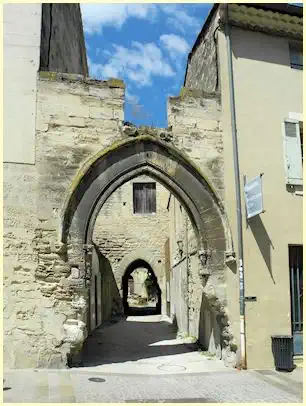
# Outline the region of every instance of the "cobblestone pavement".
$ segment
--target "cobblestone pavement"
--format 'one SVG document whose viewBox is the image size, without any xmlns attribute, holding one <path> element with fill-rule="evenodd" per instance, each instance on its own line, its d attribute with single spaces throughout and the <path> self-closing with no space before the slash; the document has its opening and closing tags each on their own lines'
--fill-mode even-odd
<svg viewBox="0 0 306 406">
<path fill-rule="evenodd" d="M 273 371 L 237 371 L 233 369 L 226 371 L 216 371 L 197 374 L 190 374 L 178 375 L 174 374 L 162 375 L 157 375 L 107 374 L 77 369 L 73 370 L 28 370 L 4 371 L 4 402 L 24 403 L 22 402 L 72 403 L 76 402 L 81 403 L 89 402 L 93 403 L 120 402 L 124 403 L 149 402 L 182 402 L 186 403 L 197 402 L 205 403 L 224 402 L 287 402 L 291 403 L 302 402 L 302 383 L 294 381 Z"/>
</svg>

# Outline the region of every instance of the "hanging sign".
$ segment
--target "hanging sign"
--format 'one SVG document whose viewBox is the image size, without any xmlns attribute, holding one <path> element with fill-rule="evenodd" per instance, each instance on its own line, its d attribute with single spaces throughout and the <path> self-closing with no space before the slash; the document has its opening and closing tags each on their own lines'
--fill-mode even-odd
<svg viewBox="0 0 306 406">
<path fill-rule="evenodd" d="M 250 181 L 244 185 L 244 191 L 246 204 L 247 218 L 249 219 L 263 212 L 264 212 L 263 205 L 262 182 L 262 174 L 261 174 Z"/>
</svg>

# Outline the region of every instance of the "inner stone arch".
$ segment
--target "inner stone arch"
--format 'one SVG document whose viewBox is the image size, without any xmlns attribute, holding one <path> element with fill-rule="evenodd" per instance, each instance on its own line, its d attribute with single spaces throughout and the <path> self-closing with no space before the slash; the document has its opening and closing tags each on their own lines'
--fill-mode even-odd
<svg viewBox="0 0 306 406">
<path fill-rule="evenodd" d="M 140 268 L 141 269 L 145 269 L 150 277 L 153 283 L 156 288 L 156 304 L 154 314 L 161 314 L 161 290 L 158 282 L 158 278 L 155 273 L 151 265 L 145 260 L 139 258 L 133 261 L 128 265 L 123 274 L 122 279 L 122 293 L 123 305 L 124 311 L 126 315 L 133 314 L 131 307 L 128 302 L 129 288 L 129 278 L 133 272 Z M 135 290 L 135 285 L 134 288 Z"/>
</svg>

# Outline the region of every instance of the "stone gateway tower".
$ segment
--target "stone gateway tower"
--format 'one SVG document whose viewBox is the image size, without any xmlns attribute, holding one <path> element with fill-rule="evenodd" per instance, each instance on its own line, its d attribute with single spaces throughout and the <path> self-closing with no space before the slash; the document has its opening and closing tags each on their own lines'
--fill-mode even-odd
<svg viewBox="0 0 306 406">
<path fill-rule="evenodd" d="M 234 337 L 228 330 L 230 322 L 226 301 L 227 274 L 226 255 L 233 250 L 222 201 L 223 192 L 222 133 L 220 122 L 220 101 L 218 95 L 184 90 L 180 96 L 169 100 L 169 129 L 139 128 L 124 124 L 124 84 L 121 80 L 97 81 L 88 78 L 79 6 L 66 4 L 38 5 L 6 5 L 4 14 L 7 39 L 5 46 L 7 83 L 12 83 L 15 77 L 19 85 L 5 91 L 5 209 L 4 220 L 5 260 L 4 265 L 5 365 L 18 368 L 33 367 L 65 367 L 68 361 L 79 353 L 88 334 L 101 320 L 100 316 L 93 319 L 91 312 L 97 299 L 92 294 L 94 275 L 104 281 L 112 265 L 107 257 L 98 255 L 93 240 L 94 225 L 105 202 L 120 186 L 139 176 L 148 176 L 167 188 L 173 199 L 178 199 L 187 215 L 193 240 L 192 264 L 197 280 L 193 295 L 194 325 L 201 323 L 204 309 L 212 314 L 211 324 L 219 326 L 223 354 L 230 354 L 234 347 Z M 162 291 L 163 311 L 167 312 L 165 262 L 160 263 L 148 249 L 140 252 L 136 248 L 135 258 L 130 255 L 119 264 L 122 270 L 136 260 L 146 261 L 156 273 Z M 21 43 L 22 26 L 14 36 L 10 30 L 23 15 L 24 24 L 31 24 L 31 43 Z M 116 290 L 99 291 L 100 296 L 98 309 L 105 310 L 118 294 Z M 19 121 L 13 120 L 15 108 L 12 98 L 13 91 L 26 106 Z M 26 68 L 15 65 L 17 56 L 12 50 L 14 40 L 29 63 Z M 183 330 L 187 314 L 176 316 Z M 27 144 L 26 148 L 13 148 L 10 141 L 14 135 L 16 145 Z M 28 81 L 21 80 L 21 73 L 24 68 L 23 77 L 27 75 Z M 200 263 L 199 252 L 207 259 Z M 181 268 L 180 273 L 183 279 L 187 271 Z M 189 285 L 185 283 L 184 288 L 188 297 Z M 201 299 L 204 294 L 207 304 Z"/>
<path fill-rule="evenodd" d="M 199 52 L 206 51 L 199 42 L 207 30 L 202 32 L 187 69 L 186 85 L 177 97 L 170 97 L 167 106 L 168 128 L 138 127 L 124 121 L 125 84 L 119 78 L 102 81 L 89 79 L 80 8 L 77 4 L 5 4 L 4 9 L 4 118 L 4 365 L 9 368 L 64 368 L 78 358 L 88 334 L 105 321 L 124 313 L 124 301 L 128 278 L 135 269 L 146 269 L 160 289 L 159 309 L 162 314 L 176 320 L 179 332 L 194 336 L 201 345 L 229 365 L 235 366 L 240 349 L 239 286 L 236 258 L 237 232 L 232 208 L 233 204 L 232 183 L 226 183 L 231 166 L 228 122 L 223 120 L 227 95 L 207 78 L 215 78 L 213 73 L 205 79 L 195 78 L 193 73 Z M 152 231 L 152 238 L 145 237 L 139 242 L 137 228 L 141 222 Z M 222 23 L 223 15 L 216 6 L 212 12 Z M 261 363 L 265 367 L 271 363 L 270 355 Z M 219 32 L 222 43 L 223 27 L 221 23 Z"/>
</svg>

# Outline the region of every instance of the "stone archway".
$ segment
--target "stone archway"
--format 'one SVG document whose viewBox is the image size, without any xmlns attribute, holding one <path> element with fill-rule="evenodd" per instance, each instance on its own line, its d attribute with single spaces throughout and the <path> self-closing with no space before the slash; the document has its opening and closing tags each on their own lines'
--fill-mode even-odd
<svg viewBox="0 0 306 406">
<path fill-rule="evenodd" d="M 163 270 L 160 264 L 156 259 L 156 254 L 153 250 L 149 248 L 145 249 L 139 248 L 124 256 L 118 265 L 117 272 L 118 278 L 121 280 L 130 264 L 134 263 L 140 260 L 147 264 L 154 272 L 156 276 L 158 283 L 161 288 L 162 292 L 162 313 L 165 313 L 165 293 L 164 295 L 165 289 L 165 280 Z"/>
<path fill-rule="evenodd" d="M 66 244 L 69 236 L 73 248 L 69 254 L 69 262 L 74 262 L 73 258 L 77 254 L 75 250 L 79 248 L 83 249 L 83 245 L 90 242 L 94 223 L 100 209 L 107 198 L 120 186 L 127 181 L 143 173 L 155 178 L 167 187 L 183 204 L 194 226 L 198 242 L 199 250 L 211 249 L 213 253 L 211 260 L 211 266 L 224 266 L 224 251 L 232 251 L 232 243 L 223 205 L 209 180 L 204 177 L 191 161 L 175 148 L 164 142 L 149 135 L 123 141 L 97 154 L 85 164 L 74 182 L 75 186 L 67 200 L 63 215 L 61 241 Z M 81 267 L 85 265 L 84 260 L 80 262 L 78 257 L 78 262 Z"/>
<path fill-rule="evenodd" d="M 138 258 L 129 263 L 124 272 L 122 276 L 122 293 L 123 307 L 125 311 L 125 315 L 129 313 L 128 297 L 128 280 L 129 276 L 133 273 L 133 271 L 140 267 L 145 268 L 152 274 L 153 279 L 156 284 L 158 293 L 158 300 L 156 306 L 156 314 L 161 314 L 161 302 L 162 298 L 161 295 L 161 291 L 156 274 L 155 274 L 154 270 L 148 262 L 142 259 Z"/>
<path fill-rule="evenodd" d="M 116 189 L 129 180 L 141 174 L 146 174 L 154 178 L 168 188 L 171 192 L 182 204 L 186 210 L 192 223 L 197 241 L 198 253 L 201 259 L 201 276 L 205 285 L 210 275 L 224 273 L 226 251 L 232 252 L 232 242 L 222 202 L 209 181 L 187 157 L 174 147 L 150 135 L 143 135 L 134 138 L 122 141 L 97 154 L 85 164 L 74 182 L 75 186 L 67 200 L 63 216 L 62 227 L 62 242 L 69 245 L 67 259 L 71 267 L 77 267 L 81 279 L 85 281 L 90 279 L 91 269 L 91 258 L 92 236 L 95 221 L 100 210 L 106 200 Z M 213 302 L 220 300 L 224 302 L 226 298 L 226 284 L 223 277 L 222 282 L 213 296 Z M 86 311 L 80 317 L 86 319 Z M 86 297 L 86 286 L 84 286 L 84 294 Z"/>
</svg>

